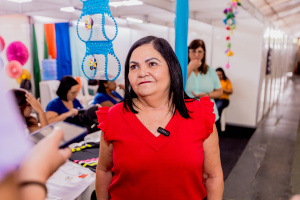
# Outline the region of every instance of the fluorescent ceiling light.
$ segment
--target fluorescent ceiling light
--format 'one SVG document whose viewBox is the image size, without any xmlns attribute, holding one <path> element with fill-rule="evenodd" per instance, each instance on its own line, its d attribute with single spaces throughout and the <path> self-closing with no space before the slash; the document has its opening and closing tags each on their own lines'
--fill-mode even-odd
<svg viewBox="0 0 300 200">
<path fill-rule="evenodd" d="M 109 5 L 114 7 L 125 6 L 130 6 L 143 5 L 143 2 L 138 0 L 127 0 L 127 1 L 111 2 L 109 2 Z"/>
<path fill-rule="evenodd" d="M 6 0 L 9 1 L 17 3 L 21 3 L 30 2 L 33 0 Z"/>
<path fill-rule="evenodd" d="M 133 18 L 127 17 L 126 20 L 132 22 L 139 23 L 143 23 L 143 20 Z"/>
<path fill-rule="evenodd" d="M 61 11 L 68 12 L 74 12 L 75 11 L 74 7 L 63 7 L 65 8 L 60 8 Z"/>
</svg>

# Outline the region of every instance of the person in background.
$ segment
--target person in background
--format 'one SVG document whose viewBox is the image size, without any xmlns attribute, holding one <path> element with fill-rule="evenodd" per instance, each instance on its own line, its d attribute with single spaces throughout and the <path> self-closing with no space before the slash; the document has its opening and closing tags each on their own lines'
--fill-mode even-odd
<svg viewBox="0 0 300 200">
<path fill-rule="evenodd" d="M 99 105 L 99 103 L 102 107 L 104 106 L 111 107 L 123 100 L 123 97 L 119 94 L 116 91 L 117 85 L 114 81 L 100 80 L 99 82 L 99 86 L 97 92 L 97 93 L 95 96 L 93 104 L 95 105 Z M 121 88 L 123 87 L 121 86 L 120 86 Z M 123 88 L 124 90 L 124 87 Z"/>
<path fill-rule="evenodd" d="M 203 97 L 208 96 L 213 103 L 215 98 L 219 98 L 222 94 L 222 88 L 218 77 L 214 69 L 206 64 L 206 49 L 204 41 L 198 39 L 192 41 L 188 47 L 188 70 L 187 75 L 186 92 L 188 96 L 193 97 L 199 99 Z M 219 118 L 218 111 L 216 105 L 214 105 L 214 112 L 216 116 L 216 122 Z"/>
<path fill-rule="evenodd" d="M 36 146 L 32 148 L 31 145 L 24 135 L 24 132 L 22 119 L 19 114 L 19 110 L 14 102 L 14 96 L 12 92 L 6 92 L 7 88 L 2 78 L 0 80 L 0 104 L 4 106 L 0 106 L 0 138 L 1 136 L 0 145 L 3 151 L 0 154 L 1 165 L 0 163 L 0 200 L 42 200 L 46 198 L 46 181 L 71 155 L 71 151 L 69 148 L 59 149 L 60 142 L 63 137 L 63 132 L 60 130 L 54 130 L 53 133 L 42 140 Z"/>
<path fill-rule="evenodd" d="M 101 132 L 100 151 L 96 173 L 96 187 L 97 199 L 106 200 L 126 199 L 161 200 L 196 199 L 221 200 L 224 187 L 217 133 L 214 123 L 213 104 L 208 97 L 204 97 L 199 101 L 192 99 L 185 94 L 183 87 L 183 79 L 180 64 L 170 44 L 165 39 L 149 36 L 141 39 L 134 43 L 130 49 L 125 62 L 125 95 L 124 100 L 111 108 L 101 107 L 97 113 Z"/>
<path fill-rule="evenodd" d="M 25 90 L 23 89 L 12 89 L 11 91 L 16 100 L 16 102 L 19 108 L 21 116 L 22 116 L 28 129 L 28 132 L 31 133 L 35 131 L 48 125 L 48 122 L 46 116 L 42 107 L 39 101 L 39 99 L 37 99 L 31 94 Z M 32 116 L 31 117 L 32 110 L 33 108 L 38 115 L 40 123 L 40 127 L 37 119 Z"/>
<path fill-rule="evenodd" d="M 216 69 L 216 72 L 219 78 L 223 91 L 223 93 L 221 97 L 215 99 L 216 104 L 220 117 L 222 114 L 222 110 L 223 112 L 224 108 L 228 107 L 229 103 L 229 94 L 230 96 L 233 92 L 233 90 L 232 85 L 230 81 L 225 74 L 224 70 L 220 67 Z"/>
<path fill-rule="evenodd" d="M 49 123 L 51 123 L 59 121 L 64 121 L 76 124 L 80 122 L 73 122 L 76 121 L 71 118 L 78 115 L 78 109 L 82 109 L 83 107 L 80 102 L 76 99 L 77 93 L 78 95 L 79 87 L 78 82 L 71 76 L 64 76 L 61 80 L 58 88 L 56 94 L 59 96 L 48 103 L 46 110 L 46 116 L 48 120 Z"/>
</svg>

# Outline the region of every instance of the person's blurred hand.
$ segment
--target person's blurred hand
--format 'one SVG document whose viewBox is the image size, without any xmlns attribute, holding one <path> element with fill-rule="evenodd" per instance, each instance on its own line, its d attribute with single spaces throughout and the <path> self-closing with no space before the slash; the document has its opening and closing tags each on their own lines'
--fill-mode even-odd
<svg viewBox="0 0 300 200">
<path fill-rule="evenodd" d="M 40 103 L 40 100 L 35 98 L 33 95 L 28 92 L 26 92 L 26 100 L 32 107 L 38 114 L 39 112 L 39 114 L 44 112 L 44 111 Z"/>
<path fill-rule="evenodd" d="M 194 59 L 190 61 L 188 65 L 188 67 L 192 69 L 193 70 L 194 70 L 198 69 L 201 65 L 202 63 L 200 59 Z"/>
<path fill-rule="evenodd" d="M 45 183 L 52 173 L 54 173 L 61 165 L 65 163 L 67 159 L 71 156 L 71 152 L 70 148 L 60 149 L 59 148 L 60 143 L 63 137 L 63 132 L 59 129 L 55 129 L 51 134 L 40 141 L 30 152 L 22 164 L 19 171 L 19 177 L 20 181 L 37 181 Z"/>
<path fill-rule="evenodd" d="M 68 113 L 69 117 L 77 116 L 78 114 L 78 109 L 72 108 L 74 109 L 69 110 Z"/>
<path fill-rule="evenodd" d="M 118 84 L 118 87 L 123 90 L 125 90 L 125 85 L 123 84 Z"/>
<path fill-rule="evenodd" d="M 289 200 L 300 200 L 300 195 L 299 194 L 297 195 L 291 196 L 293 197 Z"/>
<path fill-rule="evenodd" d="M 192 95 L 193 94 L 195 98 L 200 98 L 205 96 L 209 96 L 208 95 L 207 93 L 203 93 L 197 94 L 196 93 L 192 91 Z"/>
</svg>

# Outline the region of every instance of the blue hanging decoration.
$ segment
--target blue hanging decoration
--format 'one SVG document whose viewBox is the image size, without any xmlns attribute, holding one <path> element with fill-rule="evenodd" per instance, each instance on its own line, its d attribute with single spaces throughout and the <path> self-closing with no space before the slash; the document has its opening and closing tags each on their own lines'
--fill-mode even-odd
<svg viewBox="0 0 300 200">
<path fill-rule="evenodd" d="M 118 31 L 117 23 L 111 13 L 109 5 L 109 0 L 81 0 L 83 3 L 83 7 L 81 15 L 77 23 L 77 33 L 80 40 L 86 44 L 86 52 L 81 67 L 85 76 L 90 79 L 97 79 L 108 80 L 112 81 L 118 78 L 120 74 L 121 69 L 121 65 L 119 60 L 115 54 L 113 48 L 112 41 L 116 38 Z"/>
</svg>

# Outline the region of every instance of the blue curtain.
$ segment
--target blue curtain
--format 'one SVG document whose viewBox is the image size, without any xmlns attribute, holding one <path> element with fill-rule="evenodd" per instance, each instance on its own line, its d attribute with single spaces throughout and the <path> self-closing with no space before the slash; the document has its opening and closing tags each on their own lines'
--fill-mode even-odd
<svg viewBox="0 0 300 200">
<path fill-rule="evenodd" d="M 63 76 L 68 75 L 72 75 L 72 63 L 70 47 L 69 25 L 68 23 L 67 23 L 56 23 L 55 26 L 56 37 L 57 57 L 57 79 L 60 80 Z"/>
<path fill-rule="evenodd" d="M 85 43 L 80 40 L 77 34 L 77 31 L 76 26 L 71 26 L 69 27 L 70 37 L 71 54 L 72 60 L 72 75 L 74 76 L 78 76 L 85 77 L 81 68 L 82 62 L 85 55 L 86 49 Z"/>
<path fill-rule="evenodd" d="M 187 76 L 188 53 L 187 41 L 188 33 L 188 29 L 189 9 L 189 1 L 187 0 L 176 0 L 176 7 L 175 28 L 175 52 L 178 59 L 180 63 L 182 69 L 183 79 L 184 88 L 185 88 Z"/>
</svg>

